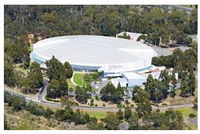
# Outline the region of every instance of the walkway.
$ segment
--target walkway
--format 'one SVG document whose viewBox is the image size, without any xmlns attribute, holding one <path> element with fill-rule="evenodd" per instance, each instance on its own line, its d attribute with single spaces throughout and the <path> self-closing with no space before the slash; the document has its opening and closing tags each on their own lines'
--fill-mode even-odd
<svg viewBox="0 0 200 134">
<path fill-rule="evenodd" d="M 73 81 L 75 73 L 73 73 L 73 74 L 70 80 L 71 80 L 72 84 L 76 86 L 78 86 L 74 81 L 74 79 Z"/>
</svg>

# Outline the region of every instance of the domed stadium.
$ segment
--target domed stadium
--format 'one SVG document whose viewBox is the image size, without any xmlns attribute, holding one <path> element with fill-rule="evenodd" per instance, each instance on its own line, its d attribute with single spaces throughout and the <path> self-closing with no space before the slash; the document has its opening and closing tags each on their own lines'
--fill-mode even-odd
<svg viewBox="0 0 200 134">
<path fill-rule="evenodd" d="M 140 42 L 120 38 L 104 36 L 88 35 L 74 35 L 72 36 L 62 36 L 49 38 L 39 41 L 33 45 L 33 50 L 30 55 L 32 61 L 35 61 L 41 65 L 41 67 L 46 67 L 45 64 L 46 61 L 51 59 L 53 56 L 63 63 L 67 61 L 71 64 L 73 69 L 77 71 L 104 71 L 104 73 L 110 73 L 108 74 L 127 72 L 141 69 L 146 68 L 151 65 L 152 57 L 157 56 L 157 53 L 150 47 Z"/>
</svg>

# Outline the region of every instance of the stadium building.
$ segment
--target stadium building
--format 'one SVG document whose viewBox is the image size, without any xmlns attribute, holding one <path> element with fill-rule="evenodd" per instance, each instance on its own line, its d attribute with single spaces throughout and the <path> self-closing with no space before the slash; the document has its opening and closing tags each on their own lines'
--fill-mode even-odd
<svg viewBox="0 0 200 134">
<path fill-rule="evenodd" d="M 140 42 L 120 38 L 103 36 L 87 35 L 75 35 L 71 36 L 66 36 L 54 37 L 42 40 L 34 44 L 33 49 L 30 55 L 32 61 L 35 61 L 45 68 L 45 62 L 51 59 L 53 56 L 63 63 L 67 61 L 71 64 L 73 69 L 77 71 L 104 71 L 104 77 L 112 77 L 123 76 L 122 73 L 126 72 L 130 72 L 139 70 L 150 67 L 151 63 L 152 57 L 157 56 L 157 53 L 150 47 Z"/>
</svg>

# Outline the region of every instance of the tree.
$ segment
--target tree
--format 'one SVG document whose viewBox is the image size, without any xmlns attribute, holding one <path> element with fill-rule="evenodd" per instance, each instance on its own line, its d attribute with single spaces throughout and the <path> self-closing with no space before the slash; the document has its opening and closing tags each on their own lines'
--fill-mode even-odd
<svg viewBox="0 0 200 134">
<path fill-rule="evenodd" d="M 64 115 L 64 120 L 71 122 L 73 119 L 74 114 L 73 110 L 70 106 L 66 106 L 65 108 Z"/>
<path fill-rule="evenodd" d="M 164 112 L 160 112 L 160 110 L 155 110 L 157 111 L 152 112 L 149 114 L 144 115 L 142 118 L 142 120 L 144 124 L 141 128 L 144 129 L 153 130 L 157 129 L 155 130 L 179 130 L 183 129 L 184 124 L 183 120 L 183 117 L 181 113 L 182 112 L 176 111 L 173 109 L 169 109 Z"/>
<path fill-rule="evenodd" d="M 187 80 L 185 79 L 181 81 L 181 88 L 180 86 L 181 91 L 180 96 L 185 97 L 191 96 L 190 95 L 190 88 L 188 84 L 189 84 Z"/>
<path fill-rule="evenodd" d="M 135 86 L 132 91 L 132 100 L 134 100 L 135 101 L 137 93 L 137 91 L 141 89 L 139 86 Z M 147 79 L 148 81 L 148 78 Z"/>
<path fill-rule="evenodd" d="M 15 77 L 14 74 L 15 76 L 14 72 L 14 68 L 12 64 L 12 59 L 10 57 L 6 57 L 6 56 L 5 54 L 4 63 L 4 83 L 8 85 L 9 86 L 15 86 Z"/>
<path fill-rule="evenodd" d="M 12 96 L 10 92 L 6 91 L 4 91 L 4 103 L 8 103 L 9 106 L 11 106 L 11 105 L 12 101 L 11 103 L 12 99 Z"/>
<path fill-rule="evenodd" d="M 73 120 L 77 126 L 77 124 L 84 124 L 89 122 L 90 120 L 90 118 L 88 114 L 86 114 L 88 113 L 84 114 L 81 112 L 80 111 L 78 108 L 75 113 L 73 115 Z"/>
<path fill-rule="evenodd" d="M 47 88 L 47 97 L 53 98 L 57 98 L 60 97 L 61 93 L 60 95 L 60 89 L 59 91 L 60 87 L 60 84 L 58 80 L 56 80 L 52 79 L 48 87 Z"/>
<path fill-rule="evenodd" d="M 182 60 L 183 56 L 184 53 L 178 48 L 179 49 L 175 49 L 172 55 L 172 63 L 174 66 L 179 62 Z"/>
<path fill-rule="evenodd" d="M 12 57 L 14 63 L 23 63 L 25 69 L 26 68 L 29 66 L 30 59 L 29 57 L 28 44 L 26 40 L 25 34 L 23 35 L 17 36 L 17 35 L 12 38 L 9 42 L 6 42 L 5 48 L 5 52 L 11 57 Z"/>
<path fill-rule="evenodd" d="M 194 96 L 194 95 L 196 84 L 195 74 L 194 74 L 192 70 L 191 73 L 190 71 L 188 76 L 189 82 L 190 92 L 190 96 Z"/>
<path fill-rule="evenodd" d="M 97 20 L 96 18 L 96 23 L 98 23 L 99 27 L 100 32 L 101 30 L 102 35 L 114 35 L 119 32 L 118 26 L 119 28 L 120 26 L 120 18 L 119 14 L 116 9 L 116 7 L 112 6 L 106 6 L 104 10 L 103 9 L 100 15 L 99 13 Z"/>
<path fill-rule="evenodd" d="M 127 107 L 126 105 L 125 110 L 124 116 L 127 121 L 131 116 L 132 114 L 132 111 L 130 107 L 128 105 Z"/>
<path fill-rule="evenodd" d="M 167 120 L 165 114 L 160 112 L 159 110 L 155 110 L 157 111 L 150 113 L 152 114 L 146 115 L 143 117 L 143 122 L 145 123 L 145 127 L 146 126 L 150 129 L 158 129 L 163 125 L 161 124 L 167 125 Z"/>
<path fill-rule="evenodd" d="M 26 51 L 22 59 L 23 60 L 23 64 L 25 69 L 29 67 L 30 59 L 29 53 L 30 52 Z"/>
<path fill-rule="evenodd" d="M 125 32 L 124 31 L 123 35 L 116 36 L 119 38 L 130 39 L 131 37 Z"/>
<path fill-rule="evenodd" d="M 47 97 L 54 98 L 60 98 L 60 97 L 68 95 L 68 84 L 65 78 L 63 77 L 62 76 L 58 82 L 58 80 L 52 79 L 47 89 Z"/>
<path fill-rule="evenodd" d="M 29 70 L 27 78 L 28 80 L 28 85 L 30 89 L 30 92 L 35 93 L 36 93 L 36 89 L 42 86 L 43 84 L 43 77 L 40 66 L 38 63 L 34 62 L 30 65 L 30 72 Z"/>
<path fill-rule="evenodd" d="M 150 96 L 152 93 L 153 87 L 152 83 L 153 85 L 154 80 L 151 74 L 149 76 L 148 74 L 147 80 L 145 84 L 145 89 L 149 94 Z M 139 89 L 141 88 L 136 88 Z"/>
<path fill-rule="evenodd" d="M 87 103 L 87 101 L 89 98 L 89 94 L 87 93 L 87 89 L 83 87 L 82 88 L 78 86 L 77 86 L 75 91 L 76 97 L 75 97 L 77 101 L 81 102 L 79 103 L 85 103 L 83 104 Z"/>
<path fill-rule="evenodd" d="M 119 103 L 122 99 L 123 101 L 124 91 L 123 89 L 120 85 L 119 83 L 117 88 L 115 88 L 113 84 L 109 82 L 100 92 L 101 96 L 101 100 L 106 101 L 110 101 L 114 103 Z"/>
<path fill-rule="evenodd" d="M 132 113 L 131 117 L 128 119 L 129 127 L 130 130 L 137 130 L 139 125 L 138 122 L 139 118 L 137 114 L 138 113 Z"/>
<path fill-rule="evenodd" d="M 8 44 L 5 48 L 5 50 L 10 57 L 12 57 L 14 63 L 18 63 L 22 62 L 22 52 L 23 48 L 18 44 L 17 43 L 13 44 Z M 16 42 L 18 41 L 16 40 L 15 40 Z"/>
<path fill-rule="evenodd" d="M 28 33 L 32 33 L 41 36 L 45 38 L 50 37 L 61 35 L 84 34 L 91 34 L 108 35 L 112 36 L 116 34 L 121 31 L 129 31 L 139 33 L 144 33 L 148 35 L 146 42 L 153 43 L 157 45 L 161 36 L 163 44 L 167 44 L 172 40 L 185 44 L 186 34 L 197 34 L 197 9 L 194 9 L 189 15 L 184 12 L 185 11 L 172 9 L 170 13 L 166 6 L 151 6 L 147 5 L 143 6 L 139 5 L 133 6 L 103 6 L 105 5 L 97 6 L 53 6 L 28 6 L 26 5 L 18 7 L 18 6 L 9 5 L 5 7 L 5 39 L 13 40 L 13 37 L 18 36 L 24 35 Z M 14 55 L 22 57 L 20 47 L 18 49 L 14 48 L 12 49 L 17 51 Z M 19 46 L 28 46 L 22 41 Z M 64 14 L 65 11 L 68 14 Z M 28 16 L 24 15 L 28 13 Z M 68 21 L 68 23 L 64 22 Z"/>
<path fill-rule="evenodd" d="M 107 116 L 101 120 L 105 123 L 105 127 L 109 130 L 115 130 L 119 129 L 120 120 L 118 118 L 116 114 L 111 112 L 107 112 Z"/>
<path fill-rule="evenodd" d="M 27 80 L 28 82 L 26 74 L 20 71 L 15 71 L 14 74 L 15 82 L 15 86 L 18 88 L 22 88 L 20 89 L 26 88 L 27 90 L 28 86 L 28 84 Z"/>
<path fill-rule="evenodd" d="M 91 118 L 89 124 L 88 122 L 87 127 L 91 130 L 105 130 L 105 128 L 102 122 L 98 123 L 96 117 L 92 117 L 94 118 Z"/>
<path fill-rule="evenodd" d="M 150 75 L 148 76 L 147 81 L 145 85 L 145 90 L 149 93 L 150 97 L 150 101 L 151 100 L 157 103 L 166 98 L 167 98 L 169 86 L 169 78 L 168 74 L 165 71 L 161 72 L 161 73 L 159 77 L 159 80 L 155 79 L 152 79 L 154 78 Z"/>
<path fill-rule="evenodd" d="M 173 71 L 170 79 L 171 81 L 171 86 L 170 95 L 169 93 L 170 97 L 175 97 L 176 93 L 175 93 L 177 81 L 175 77 L 175 71 Z"/>
<path fill-rule="evenodd" d="M 80 110 L 78 108 L 75 113 L 73 115 L 73 120 L 77 126 L 77 124 L 82 124 L 81 115 Z"/>
<path fill-rule="evenodd" d="M 153 83 L 153 87 L 152 90 L 153 88 L 152 93 L 150 99 L 151 100 L 157 103 L 158 103 L 167 98 L 168 92 L 169 87 L 168 84 L 161 81 L 155 79 Z"/>
<path fill-rule="evenodd" d="M 26 105 L 26 103 L 25 98 L 20 96 L 14 95 L 13 95 L 11 99 L 12 101 L 11 100 L 11 105 L 15 111 L 19 111 L 24 109 Z"/>
<path fill-rule="evenodd" d="M 189 34 L 197 34 L 197 8 L 193 9 L 193 10 L 191 14 L 190 13 L 189 22 L 189 26 L 190 30 Z"/>
<path fill-rule="evenodd" d="M 50 108 L 47 108 L 44 113 L 44 117 L 49 119 L 50 118 L 51 118 L 54 113 Z"/>
<path fill-rule="evenodd" d="M 65 110 L 61 109 L 59 109 L 61 110 L 57 109 L 55 113 L 55 119 L 59 121 L 65 121 L 65 114 L 64 116 Z"/>
<path fill-rule="evenodd" d="M 119 120 L 123 120 L 124 116 L 124 114 L 122 110 L 120 108 L 117 113 L 116 113 L 118 117 Z"/>
<path fill-rule="evenodd" d="M 172 109 L 170 109 L 165 112 L 165 116 L 167 116 L 168 122 L 167 126 L 168 125 L 169 126 L 169 130 L 179 130 L 183 129 L 184 124 L 183 119 L 183 117 L 180 111 L 175 111 Z"/>
<path fill-rule="evenodd" d="M 31 101 L 27 104 L 26 109 L 26 110 L 30 112 L 32 114 L 39 116 L 43 116 L 45 113 L 45 111 L 43 107 L 38 105 L 36 102 Z"/>
<path fill-rule="evenodd" d="M 140 88 L 137 89 L 137 94 L 135 96 L 135 101 L 137 106 L 136 110 L 140 118 L 141 117 L 144 115 L 149 114 L 150 114 L 152 110 L 151 105 L 149 99 L 150 97 L 148 93 L 144 90 Z"/>
<path fill-rule="evenodd" d="M 68 84 L 65 78 L 63 77 L 61 77 L 59 82 L 60 84 L 59 91 L 60 89 L 60 94 L 61 96 L 65 96 L 68 95 Z"/>
<path fill-rule="evenodd" d="M 65 61 L 64 66 L 66 70 L 66 76 L 67 78 L 71 78 L 73 74 L 73 71 L 71 66 L 67 61 L 66 63 Z"/>
<path fill-rule="evenodd" d="M 170 80 L 170 78 L 167 71 L 165 70 L 163 71 L 161 71 L 159 78 L 159 80 L 163 82 L 164 85 L 168 85 L 168 84 Z"/>
<path fill-rule="evenodd" d="M 62 77 L 66 78 L 66 71 L 64 67 L 60 61 L 58 61 L 53 55 L 52 59 L 46 62 L 46 66 L 48 67 L 47 72 L 47 74 L 50 80 L 54 79 L 57 80 L 58 80 Z"/>
<path fill-rule="evenodd" d="M 111 97 L 111 101 L 114 103 L 119 103 L 122 99 L 123 101 L 124 91 L 122 87 L 121 86 L 119 82 L 118 85 L 116 89 L 114 89 L 116 90 L 112 92 Z"/>
<path fill-rule="evenodd" d="M 62 109 L 59 110 L 58 108 L 55 113 L 55 118 L 59 121 L 66 121 L 70 122 L 73 121 L 74 112 L 73 111 L 71 107 L 70 106 L 66 106 L 64 110 Z"/>
<path fill-rule="evenodd" d="M 194 106 L 193 107 L 196 111 L 198 108 L 198 101 L 196 96 L 193 102 Z"/>
<path fill-rule="evenodd" d="M 111 99 L 112 93 L 114 93 L 115 88 L 113 84 L 111 83 L 109 83 L 103 88 L 102 89 L 100 92 L 101 96 L 101 100 L 106 101 L 110 101 Z"/>
</svg>

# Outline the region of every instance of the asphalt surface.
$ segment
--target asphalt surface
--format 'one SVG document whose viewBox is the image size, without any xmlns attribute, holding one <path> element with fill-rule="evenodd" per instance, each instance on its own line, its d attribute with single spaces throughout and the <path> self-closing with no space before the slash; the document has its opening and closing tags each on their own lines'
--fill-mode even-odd
<svg viewBox="0 0 200 134">
<path fill-rule="evenodd" d="M 18 92 L 16 92 L 16 91 L 12 89 L 7 86 L 4 86 L 4 90 L 10 92 L 11 94 L 15 94 L 21 96 L 23 96 L 27 102 L 32 101 L 33 101 L 39 104 L 45 105 L 51 107 L 55 107 L 59 108 L 64 106 L 57 102 L 55 102 L 47 101 L 45 98 L 46 93 L 46 89 L 49 83 L 48 84 L 48 80 L 44 80 L 43 83 L 43 87 L 40 91 L 38 95 L 38 98 L 31 97 L 25 94 Z M 114 112 L 118 111 L 118 108 L 116 107 L 99 107 L 83 106 L 72 106 L 72 109 L 79 109 L 85 111 L 104 111 L 108 112 L 106 111 Z M 190 103 L 186 104 L 177 105 L 163 106 L 153 106 L 152 104 L 152 109 L 154 110 L 158 109 L 162 110 L 166 110 L 170 108 L 174 108 L 175 109 L 185 107 L 193 107 L 193 103 Z M 134 111 L 137 108 L 135 107 L 131 109 Z"/>
<path fill-rule="evenodd" d="M 43 86 L 39 92 L 38 96 L 38 100 L 42 102 L 45 102 L 46 101 L 45 97 L 47 90 L 46 90 L 48 86 L 49 85 L 48 80 L 44 79 L 43 82 Z"/>
</svg>

